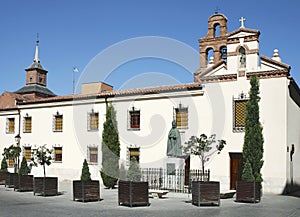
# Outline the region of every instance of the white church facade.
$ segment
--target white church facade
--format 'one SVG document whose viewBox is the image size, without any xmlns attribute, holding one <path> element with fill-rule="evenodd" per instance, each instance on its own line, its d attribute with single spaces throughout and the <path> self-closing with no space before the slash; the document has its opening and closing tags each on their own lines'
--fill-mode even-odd
<svg viewBox="0 0 300 217">
<path fill-rule="evenodd" d="M 290 66 L 282 62 L 277 49 L 272 57 L 261 56 L 259 50 L 259 31 L 246 28 L 241 18 L 241 28 L 232 32 L 227 32 L 227 18 L 221 14 L 214 14 L 208 20 L 208 34 L 200 40 L 200 68 L 194 73 L 194 82 L 183 84 L 123 90 L 113 90 L 112 86 L 101 82 L 82 84 L 82 93 L 65 96 L 55 96 L 46 86 L 47 72 L 40 63 L 38 53 L 38 43 L 34 62 L 26 71 L 26 86 L 15 92 L 5 92 L 0 97 L 0 154 L 4 148 L 16 143 L 13 138 L 20 134 L 22 153 L 29 161 L 32 149 L 44 144 L 53 149 L 55 161 L 46 169 L 49 176 L 57 176 L 62 180 L 67 179 L 71 180 L 80 178 L 82 163 L 85 157 L 89 163 L 93 179 L 101 179 L 100 172 L 102 161 L 101 147 L 103 126 L 107 103 L 112 103 L 117 113 L 117 122 L 121 146 L 120 165 L 127 167 L 132 156 L 137 157 L 142 168 L 165 168 L 170 159 L 167 155 L 168 134 L 173 120 L 177 120 L 177 127 L 180 132 L 182 145 L 193 135 L 208 134 L 216 134 L 217 139 L 224 139 L 227 144 L 221 153 L 212 157 L 206 166 L 211 171 L 211 180 L 220 181 L 222 189 L 235 189 L 235 181 L 240 177 L 245 120 L 245 106 L 250 88 L 250 76 L 257 75 L 260 82 L 260 121 L 263 127 L 264 145 L 264 164 L 262 170 L 264 192 L 280 194 L 290 185 L 300 186 L 300 90 L 290 74 Z M 201 165 L 197 156 L 183 158 L 181 167 L 187 169 L 200 169 Z M 32 174 L 37 176 L 42 175 L 42 168 L 32 168 Z M 13 162 L 10 162 L 10 171 L 13 171 Z M 213 50 L 213 55 L 209 56 L 210 50 Z"/>
</svg>

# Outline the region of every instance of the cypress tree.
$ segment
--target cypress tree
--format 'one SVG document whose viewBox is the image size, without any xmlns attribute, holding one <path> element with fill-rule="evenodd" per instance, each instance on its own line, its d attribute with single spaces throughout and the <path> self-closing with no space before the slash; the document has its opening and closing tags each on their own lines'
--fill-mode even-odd
<svg viewBox="0 0 300 217">
<path fill-rule="evenodd" d="M 20 175 L 28 175 L 30 173 L 30 169 L 27 164 L 27 159 L 26 161 L 25 155 L 22 159 L 21 166 L 18 173 Z"/>
<path fill-rule="evenodd" d="M 8 166 L 7 163 L 6 158 L 4 157 L 1 162 L 1 167 L 0 171 L 7 171 Z"/>
<path fill-rule="evenodd" d="M 106 120 L 103 125 L 102 142 L 102 164 L 101 175 L 104 185 L 108 188 L 113 188 L 116 184 L 118 180 L 119 174 L 119 167 L 120 147 L 119 136 L 118 132 L 116 116 L 116 112 L 114 108 L 111 103 L 106 106 Z"/>
<path fill-rule="evenodd" d="M 246 161 L 243 168 L 242 176 L 242 180 L 249 181 L 254 181 L 254 178 L 251 166 L 249 162 L 250 161 Z"/>
<path fill-rule="evenodd" d="M 130 164 L 127 172 L 126 177 L 128 181 L 140 181 L 141 179 L 141 171 L 138 163 L 135 157 L 134 156 L 130 162 Z"/>
<path fill-rule="evenodd" d="M 246 105 L 246 115 L 245 132 L 243 150 L 243 160 L 244 168 L 246 164 L 247 166 L 247 160 L 250 165 L 254 179 L 255 181 L 262 182 L 261 169 L 263 165 L 263 145 L 264 141 L 262 131 L 262 127 L 259 120 L 259 104 L 260 99 L 259 94 L 259 81 L 257 76 L 252 76 L 250 82 L 251 86 L 250 93 L 250 98 Z M 248 170 L 244 169 L 243 172 Z"/>
<path fill-rule="evenodd" d="M 90 178 L 91 175 L 89 169 L 88 164 L 86 160 L 86 158 L 83 163 L 81 175 L 81 181 L 86 181 L 91 180 L 91 176 Z"/>
</svg>

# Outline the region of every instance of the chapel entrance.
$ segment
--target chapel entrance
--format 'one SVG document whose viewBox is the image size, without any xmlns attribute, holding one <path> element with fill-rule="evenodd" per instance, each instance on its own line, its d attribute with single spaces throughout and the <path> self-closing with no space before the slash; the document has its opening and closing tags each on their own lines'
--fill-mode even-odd
<svg viewBox="0 0 300 217">
<path fill-rule="evenodd" d="M 229 153 L 230 157 L 230 190 L 236 190 L 236 182 L 241 180 L 242 172 L 242 162 L 243 164 L 242 157 L 242 153 Z"/>
</svg>

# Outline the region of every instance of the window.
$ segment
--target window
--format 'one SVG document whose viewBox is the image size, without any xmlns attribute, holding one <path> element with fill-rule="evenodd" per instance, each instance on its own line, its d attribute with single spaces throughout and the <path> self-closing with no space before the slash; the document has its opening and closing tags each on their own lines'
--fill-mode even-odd
<svg viewBox="0 0 300 217">
<path fill-rule="evenodd" d="M 54 158 L 55 162 L 62 162 L 62 147 L 54 147 L 54 156 L 55 154 Z"/>
<path fill-rule="evenodd" d="M 6 133 L 14 133 L 15 131 L 15 118 L 9 118 L 7 119 L 6 128 Z"/>
<path fill-rule="evenodd" d="M 25 148 L 24 146 L 24 155 L 27 161 L 31 161 L 31 147 L 30 146 L 26 146 Z"/>
<path fill-rule="evenodd" d="M 10 167 L 10 168 L 14 167 L 14 159 L 13 158 L 9 158 L 8 163 L 8 167 Z"/>
<path fill-rule="evenodd" d="M 32 118 L 27 116 L 28 117 L 24 117 L 24 127 L 23 132 L 26 133 L 31 133 L 32 131 Z"/>
<path fill-rule="evenodd" d="M 243 93 L 242 93 L 239 98 L 233 99 L 233 128 L 234 132 L 243 131 L 244 131 L 246 120 L 246 105 L 248 101 L 248 97 L 247 99 Z"/>
<path fill-rule="evenodd" d="M 99 120 L 99 114 L 98 112 L 94 112 L 92 109 L 92 112 L 88 114 L 88 129 L 89 131 L 93 131 L 98 130 Z"/>
<path fill-rule="evenodd" d="M 89 163 L 98 163 L 98 147 L 88 147 L 88 155 Z"/>
<path fill-rule="evenodd" d="M 221 55 L 221 59 L 223 59 L 226 63 L 227 61 L 227 47 L 226 46 L 222 46 L 220 50 Z"/>
<path fill-rule="evenodd" d="M 188 128 L 188 107 L 183 107 L 180 103 L 178 108 L 175 108 L 176 116 L 176 123 L 178 128 Z"/>
<path fill-rule="evenodd" d="M 57 132 L 62 132 L 63 130 L 63 115 L 60 115 L 58 112 L 54 117 L 54 131 Z"/>
<path fill-rule="evenodd" d="M 133 106 L 132 108 L 133 109 L 129 111 L 129 129 L 140 129 L 140 110 L 136 110 Z"/>
<path fill-rule="evenodd" d="M 129 161 L 131 161 L 133 157 L 135 157 L 137 162 L 139 163 L 140 155 L 140 148 L 131 148 L 127 149 L 129 150 Z"/>
<path fill-rule="evenodd" d="M 246 51 L 244 47 L 240 47 L 239 50 L 239 68 L 245 68 L 246 66 Z"/>
</svg>

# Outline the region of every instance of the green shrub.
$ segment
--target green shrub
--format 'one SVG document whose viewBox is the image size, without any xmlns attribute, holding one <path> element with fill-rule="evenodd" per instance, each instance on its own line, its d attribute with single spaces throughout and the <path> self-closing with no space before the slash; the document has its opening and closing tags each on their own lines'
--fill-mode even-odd
<svg viewBox="0 0 300 217">
<path fill-rule="evenodd" d="M 1 162 L 1 167 L 0 171 L 7 171 L 7 169 L 8 167 L 6 158 L 4 157 Z"/>
<path fill-rule="evenodd" d="M 21 164 L 21 166 L 18 173 L 20 175 L 28 175 L 30 173 L 30 169 L 27 164 L 27 161 L 25 157 L 23 157 Z"/>
<path fill-rule="evenodd" d="M 128 181 L 140 181 L 141 179 L 141 171 L 138 163 L 135 157 L 134 156 L 130 162 L 130 165 L 127 172 L 126 177 Z"/>
<path fill-rule="evenodd" d="M 86 181 L 91 180 L 91 176 L 90 178 L 91 175 L 89 169 L 88 162 L 87 164 L 86 158 L 83 163 L 81 177 L 81 181 Z"/>
</svg>

